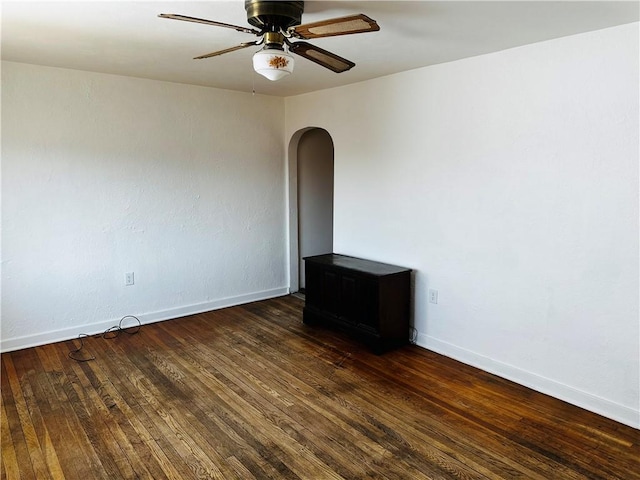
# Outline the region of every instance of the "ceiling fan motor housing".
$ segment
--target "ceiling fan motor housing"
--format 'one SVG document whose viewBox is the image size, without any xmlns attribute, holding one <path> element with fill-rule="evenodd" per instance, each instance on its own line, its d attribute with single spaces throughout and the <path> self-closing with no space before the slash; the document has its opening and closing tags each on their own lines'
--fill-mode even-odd
<svg viewBox="0 0 640 480">
<path fill-rule="evenodd" d="M 272 31 L 287 30 L 290 26 L 300 25 L 304 6 L 304 1 L 279 1 L 257 0 L 245 0 L 245 9 L 247 13 L 247 20 L 249 24 L 262 30 Z"/>
</svg>

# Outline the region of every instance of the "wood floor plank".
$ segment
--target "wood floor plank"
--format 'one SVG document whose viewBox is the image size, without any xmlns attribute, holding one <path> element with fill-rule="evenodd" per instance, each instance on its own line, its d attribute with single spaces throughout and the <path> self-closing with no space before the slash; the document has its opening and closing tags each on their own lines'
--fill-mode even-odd
<svg viewBox="0 0 640 480">
<path fill-rule="evenodd" d="M 133 383 L 137 391 L 141 394 L 148 404 L 157 414 L 162 421 L 159 425 L 163 432 L 175 439 L 173 444 L 178 448 L 182 456 L 188 460 L 189 470 L 198 477 L 225 479 L 225 466 L 207 438 L 198 433 L 192 420 L 192 406 L 189 396 L 184 394 L 176 384 L 172 384 L 158 369 L 155 365 L 138 350 L 123 350 L 129 357 L 138 371 L 133 377 Z M 184 407 L 189 410 L 183 411 Z"/>
<path fill-rule="evenodd" d="M 2 472 L 3 478 L 8 472 L 13 470 L 14 462 L 14 455 L 16 464 L 20 458 L 20 467 L 21 473 L 24 478 L 35 478 L 30 464 L 25 464 L 23 459 L 28 458 L 28 453 L 26 443 L 19 420 L 19 416 L 15 405 L 15 401 L 9 380 L 5 362 L 3 357 L 0 375 L 1 384 L 0 395 L 2 402 L 3 415 L 2 420 L 2 427 L 0 431 L 2 438 L 2 451 L 3 463 L 6 459 L 7 465 L 3 464 Z M 19 478 L 17 477 L 6 477 L 9 478 Z M 5 447 L 7 447 L 7 451 L 5 453 Z"/>
<path fill-rule="evenodd" d="M 172 479 L 189 478 L 176 466 L 185 463 L 191 472 L 196 472 L 204 469 L 189 457 L 190 453 L 183 445 L 182 441 L 168 426 L 163 417 L 164 410 L 157 411 L 151 403 L 146 402 L 145 393 L 137 388 L 139 378 L 133 376 L 125 355 L 114 351 L 109 351 L 108 353 L 112 361 L 103 364 L 102 367 L 113 383 L 121 398 L 119 405 L 137 433 L 138 437 L 133 439 L 140 443 L 147 443 L 158 464 L 162 466 L 163 472 L 166 477 Z"/>
<path fill-rule="evenodd" d="M 249 390 L 244 389 L 240 382 L 223 366 L 218 365 L 214 368 L 208 363 L 208 359 L 197 355 L 197 349 L 191 349 L 190 351 L 184 350 L 180 358 L 176 357 L 176 361 L 182 364 L 185 368 L 195 372 L 202 382 L 195 386 L 198 390 L 219 392 L 218 397 L 219 401 L 225 401 L 224 415 L 215 414 L 210 416 L 215 422 L 215 427 L 219 429 L 221 434 L 226 435 L 241 448 L 255 449 L 252 445 L 255 441 L 251 432 L 247 432 L 243 424 L 250 425 L 252 429 L 271 426 L 257 423 L 255 413 L 250 411 L 256 405 L 250 400 L 254 399 Z M 285 466 L 280 459 L 274 458 L 273 453 L 269 452 L 267 458 L 261 458 L 275 463 L 273 467 L 280 471 Z M 242 462 L 260 461 L 259 459 L 242 456 Z M 240 410 L 234 411 L 233 405 L 240 405 Z M 264 451 L 259 446 L 258 451 Z M 230 411 L 236 415 L 231 416 Z M 232 456 L 233 452 L 227 452 Z M 209 368 L 202 368 L 208 365 Z M 234 459 L 240 460 L 240 457 Z"/>
<path fill-rule="evenodd" d="M 157 479 L 166 478 L 162 469 L 151 452 L 153 445 L 148 441 L 144 441 L 144 432 L 142 432 L 141 441 L 133 443 L 130 439 L 140 435 L 140 431 L 134 428 L 131 422 L 125 415 L 121 407 L 125 405 L 119 393 L 113 386 L 109 378 L 104 375 L 101 369 L 92 367 L 92 363 L 82 363 L 80 366 L 93 387 L 99 395 L 105 407 L 105 422 L 122 452 L 127 459 L 136 478 L 146 478 Z"/>
<path fill-rule="evenodd" d="M 382 445 L 381 453 L 384 455 L 391 448 L 393 448 L 393 443 L 384 443 L 384 438 L 388 432 L 388 429 L 375 423 L 366 420 L 358 425 L 358 433 L 361 438 L 364 431 L 366 438 L 374 437 L 376 445 Z M 335 409 L 330 412 L 325 408 L 317 411 L 326 417 L 328 414 L 334 419 L 339 416 L 345 419 L 340 430 L 348 430 L 351 428 L 348 422 L 352 422 L 355 413 L 353 407 L 346 404 L 342 404 L 340 409 L 341 413 L 336 412 Z M 254 369 L 256 364 L 256 360 L 262 352 L 267 354 L 269 350 L 268 346 L 268 342 L 261 342 L 261 351 L 246 350 L 246 356 L 251 357 Z M 407 471 L 411 469 L 411 465 L 405 460 L 398 462 L 404 469 L 402 474 L 406 476 Z M 239 343 L 234 345 L 242 361 L 243 346 Z M 314 396 L 312 404 L 322 404 L 320 396 Z M 281 372 L 275 363 L 271 363 L 269 370 Z M 340 405 L 341 401 L 335 397 L 330 399 L 331 404 Z M 293 405 L 293 401 L 289 401 L 290 405 L 284 404 L 283 409 Z M 339 384 L 334 384 L 330 386 L 339 390 Z M 413 478 L 418 478 L 421 473 L 416 473 Z M 310 405 L 306 405 L 305 408 L 308 413 Z M 249 383 L 260 383 L 249 379 Z M 318 419 L 322 415 L 316 415 L 314 419 Z M 434 471 L 431 474 L 441 473 L 443 472 Z M 331 391 L 331 388 L 327 389 L 323 387 L 325 391 Z M 287 413 L 291 414 L 292 410 L 290 408 Z M 263 396 L 269 392 L 262 392 Z M 366 424 L 369 428 L 362 428 Z M 330 365 L 335 366 L 334 361 Z M 219 360 L 224 362 L 224 358 Z M 270 360 L 262 359 L 266 362 Z"/>
<path fill-rule="evenodd" d="M 225 407 L 221 410 L 224 414 L 222 420 L 216 411 L 212 411 L 206 412 L 206 400 L 217 390 L 225 389 L 225 385 L 220 384 L 212 389 L 210 383 L 208 390 L 204 389 L 202 393 L 197 392 L 199 383 L 201 383 L 201 379 L 197 378 L 189 379 L 189 390 L 196 389 L 196 393 L 189 394 L 190 414 L 193 418 L 191 424 L 194 428 L 198 429 L 203 437 L 207 435 L 207 440 L 209 447 L 215 451 L 217 456 L 231 455 L 235 449 L 242 449 L 249 447 L 228 425 L 234 421 L 229 419 L 228 414 L 230 407 L 226 404 L 219 405 Z M 230 403 L 243 402 L 242 397 L 234 398 Z M 170 369 L 175 372 L 177 367 L 173 364 Z M 216 398 L 216 404 L 224 399 Z M 242 455 L 242 451 L 239 452 L 236 450 L 236 454 Z M 227 471 L 227 479 L 231 474 Z M 230 445 L 224 445 L 226 440 Z M 166 359 L 162 364 L 167 365 Z M 199 376 L 203 376 L 204 371 Z"/>
<path fill-rule="evenodd" d="M 371 409 L 378 405 L 385 406 L 385 398 L 395 400 L 390 404 L 393 405 L 389 414 L 396 421 L 401 423 L 401 419 L 393 417 L 394 413 L 415 421 L 415 412 L 398 410 L 399 406 L 407 400 L 406 395 L 394 398 L 395 392 L 392 385 L 388 387 L 384 387 L 382 392 L 366 389 L 366 382 L 361 382 L 361 377 L 349 381 L 343 378 L 325 390 L 331 396 L 339 395 L 340 386 L 358 384 L 358 391 L 362 402 L 370 403 Z M 455 476 L 459 477 L 463 475 L 461 471 L 456 471 L 456 464 L 458 469 L 472 466 L 477 472 L 492 473 L 488 468 L 494 467 L 497 462 L 495 456 L 484 466 L 460 455 L 460 450 L 453 456 L 453 450 L 446 448 L 444 444 L 440 442 L 437 449 L 422 452 L 422 454 L 432 458 L 434 464 L 440 464 L 441 468 L 450 472 Z M 531 470 L 525 470 L 524 474 L 529 478 L 548 478 L 549 472 L 536 476 Z M 521 477 L 523 473 L 514 468 L 508 473 L 513 478 Z M 341 360 L 329 362 L 333 368 L 338 364 L 345 363 Z M 348 373 L 347 369 L 337 369 L 332 373 Z M 409 432 L 413 431 L 413 425 L 404 425 Z M 358 413 L 354 409 L 347 415 L 352 417 Z M 499 466 L 503 471 L 509 467 L 504 463 Z M 424 401 L 424 397 L 418 397 L 417 403 Z M 425 416 L 424 421 L 431 420 Z M 435 446 L 435 442 L 431 442 L 431 446 Z M 376 390 L 380 390 L 379 383 Z M 342 356 L 342 351 L 337 353 Z M 366 372 L 366 368 L 361 374 Z M 477 449 L 475 453 L 477 457 Z M 458 461 L 457 457 L 461 457 Z"/>
<path fill-rule="evenodd" d="M 144 326 L 138 335 L 122 335 L 108 341 L 99 336 L 86 338 L 82 354 L 96 359 L 80 364 L 66 357 L 76 340 L 2 354 L 2 470 L 0 478 L 106 479 L 121 478 L 178 479 L 454 479 L 603 479 L 640 480 L 640 431 L 615 422 L 415 346 L 407 346 L 378 356 L 340 332 L 301 323 L 302 301 L 293 295 Z"/>
<path fill-rule="evenodd" d="M 598 431 L 612 431 L 612 438 L 631 438 L 631 441 L 619 440 L 622 445 L 631 446 L 629 455 L 620 456 L 620 451 L 612 440 L 601 448 L 603 464 L 611 465 L 610 459 L 617 455 L 621 461 L 621 466 L 627 471 L 622 478 L 637 478 L 640 473 L 638 462 L 640 455 L 638 448 L 638 431 L 564 403 L 494 376 L 418 348 L 419 356 L 411 355 L 412 360 L 429 355 L 431 361 L 436 361 L 438 370 L 427 364 L 421 366 L 423 371 L 432 372 L 434 377 L 444 384 L 451 384 L 450 379 L 465 378 L 459 385 L 468 385 L 462 391 L 465 395 L 451 395 L 460 386 L 450 385 L 450 391 L 436 402 L 449 410 L 456 411 L 466 418 L 471 418 L 477 426 L 485 426 L 490 431 L 494 431 L 501 437 L 510 439 L 525 447 L 529 446 L 528 455 L 520 456 L 521 461 L 533 460 L 538 467 L 548 463 L 547 477 L 561 475 L 565 478 L 583 478 L 583 474 L 594 478 L 598 475 L 583 462 L 581 466 L 581 458 L 588 457 L 589 466 L 597 462 L 599 457 L 588 454 L 597 447 L 588 443 L 589 438 L 583 437 L 577 441 L 583 446 L 582 450 L 572 450 L 567 443 L 563 449 L 543 448 L 516 434 L 522 423 L 522 415 L 545 419 L 537 433 L 537 439 L 546 434 L 546 429 L 562 424 L 566 430 L 557 433 L 556 440 L 563 443 L 586 418 L 586 423 L 597 421 L 599 425 Z M 414 383 L 405 382 L 405 376 L 384 365 L 376 373 L 390 378 L 391 382 L 420 393 L 425 398 L 429 398 L 431 389 L 415 390 Z M 356 356 L 356 362 L 367 360 L 361 371 L 370 372 L 371 363 L 384 363 L 398 355 L 407 355 L 410 347 L 381 357 L 366 355 Z M 457 407 L 452 399 L 461 397 L 466 399 L 462 409 Z M 484 417 L 478 415 L 487 405 L 495 411 Z M 477 396 L 478 390 L 494 392 L 489 395 Z M 496 386 L 502 387 L 502 393 L 496 395 L 494 391 Z M 518 413 L 506 424 L 512 410 Z M 504 392 L 509 392 L 508 398 L 504 398 Z M 606 450 L 613 445 L 614 452 Z M 447 365 L 456 367 L 447 370 Z M 442 382 L 443 376 L 448 381 Z M 462 377 L 458 371 L 464 372 Z M 469 382 L 476 379 L 481 381 Z"/>
<path fill-rule="evenodd" d="M 20 478 L 20 468 L 18 464 L 16 451 L 15 450 L 11 435 L 11 429 L 7 420 L 7 413 L 4 405 L 4 401 L 2 401 L 0 416 L 0 430 L 2 431 L 1 450 L 2 464 L 0 468 L 0 478 L 5 479 Z"/>
<path fill-rule="evenodd" d="M 275 424 L 296 442 L 309 449 L 326 463 L 333 463 L 333 456 L 340 455 L 344 460 L 344 454 L 336 452 L 329 443 L 330 452 L 326 452 L 329 439 L 324 437 L 320 439 L 313 431 L 306 428 L 304 418 L 295 414 L 294 409 L 299 399 L 287 395 L 287 398 L 280 394 L 275 383 L 271 386 L 267 385 L 274 379 L 267 376 L 269 372 L 265 365 L 258 366 L 255 356 L 251 361 L 253 369 L 259 368 L 258 373 L 262 379 L 241 368 L 238 364 L 233 362 L 233 355 L 209 355 L 216 366 L 216 370 L 227 380 L 225 387 L 235 392 L 241 398 L 248 401 L 259 411 L 259 415 L 270 424 Z M 207 368 L 213 368 L 203 352 L 198 352 L 194 350 L 192 360 L 195 365 L 207 365 Z M 340 474 L 352 478 L 364 472 L 357 472 L 348 468 L 341 470 Z M 322 442 L 326 446 L 322 449 L 314 447 L 317 442 Z M 207 377 L 209 370 L 200 371 L 200 376 Z M 242 355 L 242 361 L 247 361 Z M 277 375 L 285 372 L 276 372 Z"/>
<path fill-rule="evenodd" d="M 394 401 L 394 408 L 388 414 L 387 420 L 388 424 L 381 423 L 364 414 L 362 409 L 350 404 L 345 404 L 346 418 L 359 418 L 362 424 L 371 425 L 373 429 L 383 433 L 376 441 L 383 442 L 384 436 L 392 435 L 392 445 L 404 443 L 405 449 L 410 448 L 417 450 L 425 445 L 418 442 L 413 443 L 413 425 L 404 424 L 406 438 L 403 442 L 390 427 L 395 423 L 400 423 L 403 412 L 396 409 L 398 403 Z M 439 466 L 442 470 L 450 473 L 455 477 L 459 478 L 464 477 L 464 472 L 473 470 L 488 471 L 467 458 L 457 459 L 458 455 L 451 455 L 454 451 L 432 441 L 427 449 L 423 448 L 419 453 L 431 459 L 433 464 Z M 343 377 L 322 390 L 333 402 L 342 403 L 346 401 L 340 397 L 341 385 L 354 385 L 360 382 L 360 378 L 353 378 L 348 381 L 343 373 L 348 373 L 348 369 L 342 368 L 334 370 L 333 374 Z M 374 408 L 376 404 L 381 405 L 395 393 L 391 390 L 382 392 L 380 396 L 378 391 L 363 389 L 361 384 L 357 389 L 362 401 Z M 338 365 L 345 366 L 342 360 L 335 362 L 330 362 L 334 369 Z M 431 472 L 442 475 L 442 471 Z"/>
<path fill-rule="evenodd" d="M 555 416 L 536 425 L 526 432 L 527 418 L 531 413 L 526 406 L 537 402 L 517 402 L 517 399 L 507 400 L 499 397 L 477 398 L 479 402 L 473 403 L 472 416 L 477 418 L 473 421 L 478 425 L 488 425 L 489 430 L 498 432 L 502 437 L 507 438 L 523 446 L 529 446 L 530 454 L 527 458 L 536 460 L 537 465 L 543 464 L 542 460 L 546 458 L 552 470 L 544 475 L 557 475 L 558 469 L 566 471 L 565 475 L 572 475 L 569 470 L 574 471 L 573 475 L 591 474 L 586 464 L 601 460 L 607 456 L 606 448 L 602 448 L 598 454 L 594 451 L 593 439 L 579 433 L 579 438 L 575 438 L 575 432 L 571 435 L 566 435 L 580 424 L 573 420 L 562 419 Z M 492 404 L 498 400 L 503 410 L 507 409 L 518 412 L 520 419 L 515 423 L 505 424 L 498 420 L 491 422 L 485 418 L 477 419 L 478 415 Z M 531 437 L 539 437 L 541 430 L 548 434 L 555 430 L 552 442 L 562 443 L 561 447 L 552 444 L 549 448 L 543 449 L 531 441 Z M 629 441 L 621 443 L 628 447 L 632 445 Z M 573 407 L 569 408 L 574 411 L 581 411 Z M 560 458 L 556 452 L 562 452 Z M 556 404 L 562 403 L 554 399 Z M 459 414 L 463 410 L 456 409 Z M 567 426 L 571 426 L 571 430 L 567 430 Z M 591 415 L 592 419 L 599 417 Z M 562 409 L 567 408 L 565 403 Z M 516 403 L 514 406 L 511 401 Z"/>
<path fill-rule="evenodd" d="M 506 442 L 504 434 L 496 434 L 496 428 L 486 428 L 486 422 L 480 424 L 473 420 L 474 415 L 464 414 L 457 407 L 453 408 L 443 406 L 442 402 L 434 402 L 430 407 L 430 415 L 415 414 L 415 409 L 418 404 L 425 401 L 429 403 L 433 400 L 427 393 L 412 395 L 405 392 L 403 396 L 397 396 L 393 388 L 385 389 L 381 392 L 392 401 L 393 411 L 401 413 L 414 421 L 415 426 L 406 426 L 412 431 L 417 429 L 417 435 L 429 435 L 432 440 L 466 463 L 471 461 L 465 453 L 470 452 L 469 456 L 478 460 L 478 471 L 492 473 L 493 469 L 503 470 L 511 468 L 510 475 L 514 478 L 520 477 L 533 478 L 549 478 L 563 468 L 561 464 L 547 464 L 544 458 L 531 452 L 523 459 L 515 463 L 508 455 L 514 447 L 513 442 Z M 481 443 L 471 443 L 464 441 L 471 436 L 482 439 Z M 367 392 L 366 389 L 362 392 L 371 398 L 376 398 L 379 392 L 373 391 Z M 446 419 L 446 422 L 433 420 L 432 413 L 437 413 L 437 418 Z M 497 455 L 501 451 L 506 453 L 501 456 Z"/>
<path fill-rule="evenodd" d="M 70 368 L 65 371 L 69 381 L 66 391 L 82 429 L 109 478 L 135 478 L 136 473 L 120 444 L 116 430 L 110 420 L 108 409 L 102 402 L 101 398 L 84 374 L 81 364 L 70 363 Z"/>
<path fill-rule="evenodd" d="M 23 382 L 16 371 L 14 362 L 10 360 L 6 362 L 6 372 L 11 392 L 15 401 L 15 406 L 19 424 L 20 425 L 28 454 L 28 458 L 21 459 L 21 461 L 29 461 L 35 478 L 42 479 L 48 479 L 52 478 L 51 473 L 47 469 L 44 446 L 40 444 L 34 424 L 34 419 L 38 418 L 37 406 L 31 406 L 35 410 L 32 417 L 25 395 L 28 399 L 30 387 L 28 382 Z M 18 353 L 18 365 L 20 356 L 24 356 L 24 352 Z"/>
<path fill-rule="evenodd" d="M 47 420 L 52 424 L 50 429 L 59 453 L 60 461 L 67 478 L 88 478 L 103 479 L 108 478 L 105 470 L 83 427 L 81 419 L 76 413 L 78 409 L 76 395 L 66 370 L 71 368 L 72 364 L 68 359 L 65 344 L 58 343 L 44 346 L 37 349 L 39 359 L 48 376 L 50 386 L 53 390 L 53 394 L 49 398 L 52 412 Z M 80 410 L 84 415 L 84 410 Z"/>
<path fill-rule="evenodd" d="M 296 377 L 291 375 L 288 379 L 286 369 L 281 369 L 274 363 L 269 361 L 274 359 L 268 357 L 260 359 L 261 352 L 268 356 L 269 348 L 263 341 L 261 350 L 254 351 L 250 349 L 245 350 L 240 343 L 234 343 L 234 351 L 227 353 L 224 357 L 236 358 L 238 362 L 246 362 L 245 358 L 251 358 L 252 366 L 260 364 L 263 372 L 273 371 L 279 377 L 286 379 L 286 387 L 292 392 L 305 392 L 295 398 L 286 400 L 281 407 L 287 414 L 292 415 L 296 413 L 296 407 L 300 406 L 300 424 L 312 422 L 316 425 L 321 423 L 325 426 L 319 430 L 329 430 L 334 438 L 341 437 L 345 434 L 350 434 L 355 438 L 360 437 L 360 442 L 352 441 L 346 438 L 342 441 L 347 454 L 352 458 L 358 458 L 366 455 L 369 459 L 373 455 L 383 456 L 386 450 L 373 441 L 369 442 L 376 447 L 377 451 L 370 450 L 367 454 L 362 453 L 348 452 L 349 445 L 353 448 L 354 445 L 366 446 L 364 440 L 369 440 L 368 436 L 373 436 L 374 432 L 366 432 L 367 436 L 363 436 L 362 426 L 356 429 L 341 419 L 338 410 L 345 412 L 344 407 L 332 408 L 322 403 L 322 396 L 316 394 L 320 384 L 314 381 L 307 384 L 296 382 Z M 280 378 L 269 379 L 272 385 L 280 384 Z M 291 359 L 294 354 L 288 350 L 285 355 Z M 338 424 L 339 428 L 331 430 L 332 424 Z M 216 361 L 224 363 L 225 359 L 221 358 Z M 267 367 L 261 362 L 269 363 Z M 261 393 L 257 391 L 258 399 Z"/>
<path fill-rule="evenodd" d="M 129 404 L 130 398 L 128 389 L 122 383 L 118 374 L 112 376 L 110 370 L 96 369 L 92 373 L 95 377 L 95 382 L 106 386 L 103 398 L 109 407 L 110 413 L 120 428 L 119 441 L 128 451 L 128 456 L 134 456 L 143 464 L 142 468 L 136 468 L 136 475 L 140 476 L 147 472 L 153 479 L 176 478 L 181 478 L 162 448 L 156 441 L 146 425 L 153 425 L 153 422 L 147 420 L 146 410 L 140 409 L 138 401 L 134 399 Z M 140 440 L 132 443 L 129 439 L 137 439 L 137 436 Z"/>
<path fill-rule="evenodd" d="M 269 434 L 278 438 L 283 438 L 287 436 L 286 425 L 289 421 L 283 417 L 277 417 L 265 418 L 269 421 L 264 422 L 265 412 L 259 409 L 255 403 L 250 401 L 252 397 L 251 392 L 252 387 L 233 382 L 238 379 L 232 379 L 229 369 L 222 372 L 232 383 L 224 390 L 236 392 L 235 398 L 230 397 L 227 401 L 227 410 L 233 411 L 238 419 L 254 426 L 254 435 L 261 443 L 265 443 L 260 430 L 265 429 Z M 332 472 L 303 445 L 297 444 L 290 436 L 288 441 L 281 442 L 282 447 L 276 449 L 280 460 L 289 466 L 298 464 L 304 460 L 307 469 L 317 469 L 309 473 L 330 479 Z M 248 382 L 254 385 L 263 383 L 257 378 L 249 375 Z M 180 358 L 176 356 L 175 361 L 181 362 Z M 235 391 L 234 386 L 238 386 L 240 391 Z M 197 399 L 193 402 L 197 404 Z"/>
<path fill-rule="evenodd" d="M 16 368 L 18 374 L 23 380 L 23 393 L 40 447 L 43 453 L 47 468 L 53 478 L 66 478 L 61 466 L 58 455 L 65 453 L 61 443 L 56 441 L 61 430 L 61 419 L 57 412 L 52 409 L 51 402 L 54 396 L 47 372 L 43 368 L 36 351 L 30 349 L 24 350 L 19 365 L 20 369 Z M 55 438 L 51 438 L 50 431 Z"/>
</svg>

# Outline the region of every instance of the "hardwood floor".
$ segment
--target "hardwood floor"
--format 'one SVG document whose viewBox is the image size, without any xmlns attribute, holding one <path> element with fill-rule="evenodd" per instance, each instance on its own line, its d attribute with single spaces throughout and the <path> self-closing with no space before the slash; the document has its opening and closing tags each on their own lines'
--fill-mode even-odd
<svg viewBox="0 0 640 480">
<path fill-rule="evenodd" d="M 2 479 L 201 479 L 205 478 L 344 479 L 500 478 L 511 479 L 640 479 L 640 431 L 620 424 L 412 345 L 377 357 L 341 333 L 301 324 L 302 300 L 290 296 L 144 326 L 138 335 L 121 335 L 111 341 L 96 337 L 87 338 L 81 354 L 96 356 L 94 361 L 79 363 L 66 357 L 78 341 L 64 342 L 2 354 Z"/>
</svg>

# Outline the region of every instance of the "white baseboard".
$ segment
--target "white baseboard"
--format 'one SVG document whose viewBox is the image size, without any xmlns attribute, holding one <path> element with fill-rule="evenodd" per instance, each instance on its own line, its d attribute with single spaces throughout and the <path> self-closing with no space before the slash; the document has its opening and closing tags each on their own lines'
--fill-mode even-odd
<svg viewBox="0 0 640 480">
<path fill-rule="evenodd" d="M 139 314 L 135 313 L 142 325 L 205 312 L 286 295 L 289 293 L 289 289 L 285 287 L 231 297 L 155 312 Z M 94 323 L 14 338 L 4 339 L 0 342 L 0 351 L 4 353 L 45 344 L 68 340 L 77 338 L 80 333 L 91 335 L 98 334 L 119 323 L 119 318 Z M 125 322 L 123 326 L 132 326 Z"/>
<path fill-rule="evenodd" d="M 567 402 L 640 430 L 640 410 L 633 409 L 555 381 L 521 369 L 423 334 L 418 333 L 417 340 L 417 345 L 496 375 L 524 386 Z"/>
</svg>

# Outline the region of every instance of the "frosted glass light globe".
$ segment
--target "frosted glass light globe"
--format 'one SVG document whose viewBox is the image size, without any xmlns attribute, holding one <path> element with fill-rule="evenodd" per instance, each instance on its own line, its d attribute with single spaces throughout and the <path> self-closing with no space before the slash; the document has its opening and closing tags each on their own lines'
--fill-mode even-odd
<svg viewBox="0 0 640 480">
<path fill-rule="evenodd" d="M 253 59 L 253 66 L 255 71 L 272 81 L 276 81 L 281 79 L 288 75 L 293 71 L 294 65 L 294 58 L 288 53 L 283 50 L 275 49 L 262 49 L 254 54 Z"/>
</svg>

